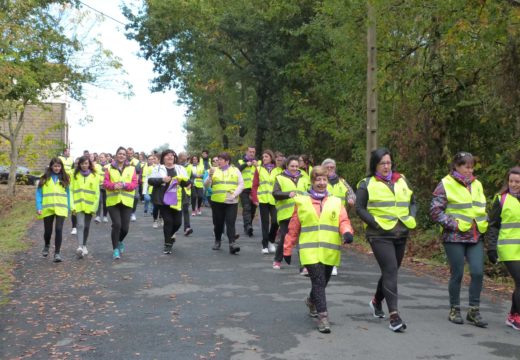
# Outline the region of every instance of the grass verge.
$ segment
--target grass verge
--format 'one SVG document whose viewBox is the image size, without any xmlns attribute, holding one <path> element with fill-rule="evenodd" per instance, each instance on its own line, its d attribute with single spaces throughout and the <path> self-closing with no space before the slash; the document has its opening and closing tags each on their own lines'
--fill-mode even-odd
<svg viewBox="0 0 520 360">
<path fill-rule="evenodd" d="M 25 235 L 29 226 L 35 218 L 34 201 L 34 186 L 26 187 L 18 186 L 17 190 L 17 194 L 14 199 L 7 197 L 6 192 L 6 187 L 0 188 L 0 201 L 2 205 L 0 212 L 0 251 L 0 306 L 8 302 L 7 295 L 11 290 L 13 282 L 12 272 L 14 256 L 19 252 L 25 251 L 29 246 L 28 242 L 24 240 Z"/>
</svg>

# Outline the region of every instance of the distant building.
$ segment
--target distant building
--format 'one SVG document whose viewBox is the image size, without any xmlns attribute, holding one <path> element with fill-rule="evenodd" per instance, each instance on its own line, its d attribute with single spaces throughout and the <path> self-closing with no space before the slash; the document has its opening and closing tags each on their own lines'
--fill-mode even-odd
<svg viewBox="0 0 520 360">
<path fill-rule="evenodd" d="M 21 146 L 20 156 L 18 165 L 25 166 L 32 170 L 43 171 L 48 165 L 51 158 L 62 153 L 64 147 L 69 146 L 69 129 L 66 114 L 67 104 L 63 102 L 50 102 L 44 104 L 44 108 L 32 105 L 28 105 L 25 110 L 25 120 L 19 137 Z M 4 138 L 0 140 L 0 153 L 6 154 L 9 150 L 9 145 Z M 5 156 L 1 156 L 2 162 L 4 162 Z"/>
</svg>

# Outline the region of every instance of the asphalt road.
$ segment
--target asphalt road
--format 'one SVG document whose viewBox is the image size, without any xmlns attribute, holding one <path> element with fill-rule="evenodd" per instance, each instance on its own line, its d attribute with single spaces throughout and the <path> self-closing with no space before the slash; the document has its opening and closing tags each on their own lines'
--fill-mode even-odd
<svg viewBox="0 0 520 360">
<path fill-rule="evenodd" d="M 442 359 L 459 360 L 520 359 L 520 333 L 503 324 L 510 304 L 483 295 L 482 314 L 490 323 L 487 329 L 453 324 L 447 321 L 448 305 L 447 285 L 431 277 L 419 277 L 404 269 L 399 273 L 400 312 L 408 327 L 405 333 L 393 333 L 388 328 L 388 321 L 373 318 L 368 306 L 378 278 L 379 270 L 373 257 L 348 251 L 343 254 L 343 264 L 337 277 L 333 277 L 327 289 L 332 334 L 320 334 L 303 301 L 310 289 L 310 280 L 298 274 L 297 265 L 285 266 L 279 271 L 271 269 L 272 255 L 261 255 L 259 225 L 255 224 L 255 235 L 252 239 L 242 235 L 239 241 L 242 249 L 239 255 L 231 256 L 224 245 L 221 251 L 212 251 L 212 230 L 209 209 L 204 209 L 203 216 L 191 217 L 195 233 L 188 238 L 178 234 L 172 255 L 162 255 L 162 230 L 152 228 L 151 218 L 141 216 L 133 223 L 126 241 L 127 250 L 120 261 L 111 260 L 110 224 L 92 224 L 88 257 L 79 261 L 75 257 L 76 239 L 70 232 L 70 220 L 66 224 L 63 250 L 64 262 L 57 264 L 41 256 L 43 225 L 37 222 L 28 233 L 35 245 L 17 260 L 16 289 L 11 295 L 12 302 L 0 309 L 0 359 L 253 359 Z M 463 299 L 467 298 L 467 288 L 463 288 Z M 240 220 L 236 229 L 243 230 Z"/>
</svg>

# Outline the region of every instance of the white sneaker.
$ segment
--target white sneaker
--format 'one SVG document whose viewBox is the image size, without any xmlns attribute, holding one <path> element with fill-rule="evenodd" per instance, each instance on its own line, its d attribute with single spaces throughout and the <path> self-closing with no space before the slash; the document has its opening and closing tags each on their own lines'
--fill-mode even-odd
<svg viewBox="0 0 520 360">
<path fill-rule="evenodd" d="M 97 222 L 98 224 L 101 222 L 101 218 L 98 216 L 96 216 L 94 220 L 96 224 Z"/>
<path fill-rule="evenodd" d="M 136 221 L 136 215 L 134 214 L 132 214 L 130 220 L 134 222 Z"/>
<path fill-rule="evenodd" d="M 108 223 L 108 219 L 105 215 L 103 218 L 103 222 L 106 223 Z"/>
<path fill-rule="evenodd" d="M 201 216 L 202 214 L 202 212 L 200 208 L 199 210 L 198 208 L 197 215 Z"/>
<path fill-rule="evenodd" d="M 82 248 L 83 248 L 83 254 L 84 256 L 88 255 L 88 250 L 86 246 L 84 244 Z"/>
<path fill-rule="evenodd" d="M 274 243 L 268 242 L 268 249 L 269 253 L 275 253 L 276 251 L 276 247 Z"/>
<path fill-rule="evenodd" d="M 76 254 L 79 259 L 83 258 L 84 253 L 83 252 L 83 247 L 81 246 L 79 246 L 76 251 Z"/>
<path fill-rule="evenodd" d="M 338 274 L 337 267 L 335 266 L 334 265 L 331 273 L 332 276 L 337 276 Z"/>
<path fill-rule="evenodd" d="M 159 227 L 158 221 L 154 221 L 153 224 L 153 228 L 158 228 L 158 225 Z"/>
<path fill-rule="evenodd" d="M 308 276 L 309 275 L 308 273 L 308 269 L 305 267 L 303 267 L 300 273 L 300 275 L 304 276 Z"/>
<path fill-rule="evenodd" d="M 268 254 L 269 254 L 269 252 L 268 248 L 263 248 L 262 250 L 262 254 L 265 254 L 263 255 Z"/>
<path fill-rule="evenodd" d="M 71 233 L 72 235 L 76 235 L 77 233 L 77 229 L 76 228 L 72 228 Z"/>
</svg>

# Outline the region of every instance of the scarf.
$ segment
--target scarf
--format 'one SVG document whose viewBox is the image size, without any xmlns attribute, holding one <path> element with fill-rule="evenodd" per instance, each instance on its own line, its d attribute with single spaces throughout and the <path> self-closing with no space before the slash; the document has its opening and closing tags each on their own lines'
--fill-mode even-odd
<svg viewBox="0 0 520 360">
<path fill-rule="evenodd" d="M 321 200 L 327 196 L 328 194 L 328 192 L 326 191 L 322 193 L 319 193 L 314 190 L 315 189 L 311 189 L 309 190 L 309 194 L 313 199 L 317 200 Z"/>
<path fill-rule="evenodd" d="M 222 171 L 227 171 L 225 170 L 229 169 L 230 165 L 225 165 L 220 168 Z"/>
<path fill-rule="evenodd" d="M 453 170 L 451 174 L 454 178 L 460 181 L 467 186 L 471 185 L 471 184 L 475 178 L 472 176 L 468 178 L 458 172 L 454 170 Z"/>
<path fill-rule="evenodd" d="M 297 173 L 294 175 L 293 175 L 289 172 L 290 171 L 286 169 L 285 171 L 284 169 L 284 174 L 291 178 L 291 180 L 295 181 L 300 175 L 301 173 L 298 169 Z"/>
<path fill-rule="evenodd" d="M 91 174 L 91 170 L 89 169 L 86 171 L 80 170 L 80 173 L 85 177 L 89 176 Z"/>
<path fill-rule="evenodd" d="M 511 188 L 508 188 L 508 192 L 511 196 L 516 197 L 519 201 L 520 199 L 520 193 L 514 193 Z"/>
<path fill-rule="evenodd" d="M 276 164 L 269 163 L 271 164 L 265 164 L 263 165 L 264 167 L 269 173 L 274 169 L 275 165 Z"/>
<path fill-rule="evenodd" d="M 388 182 L 390 182 L 392 178 L 393 173 L 394 172 L 390 171 L 387 176 L 384 176 L 378 172 L 375 173 L 376 177 L 383 181 Z"/>
</svg>

